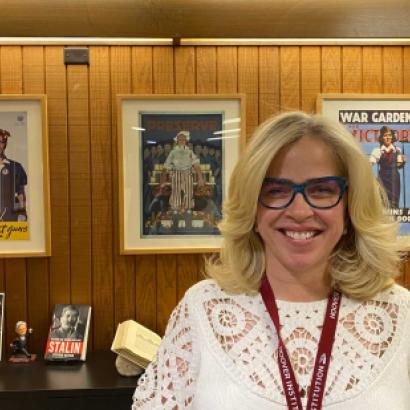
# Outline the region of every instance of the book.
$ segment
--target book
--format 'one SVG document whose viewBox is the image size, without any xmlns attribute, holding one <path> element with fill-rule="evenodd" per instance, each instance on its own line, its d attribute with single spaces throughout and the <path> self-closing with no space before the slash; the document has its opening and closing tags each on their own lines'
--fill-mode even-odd
<svg viewBox="0 0 410 410">
<path fill-rule="evenodd" d="M 91 306 L 80 304 L 56 304 L 54 310 L 52 320 L 47 340 L 44 358 L 49 361 L 85 361 L 86 359 L 88 337 L 91 313 Z"/>
<path fill-rule="evenodd" d="M 148 365 L 154 359 L 161 342 L 161 337 L 152 331 L 140 324 L 132 320 L 128 320 L 119 324 L 111 347 L 111 350 L 124 358 L 145 369 Z"/>
<path fill-rule="evenodd" d="M 2 354 L 3 336 L 3 332 L 4 314 L 4 303 L 5 295 L 4 293 L 0 293 L 0 362 L 2 358 Z"/>
</svg>

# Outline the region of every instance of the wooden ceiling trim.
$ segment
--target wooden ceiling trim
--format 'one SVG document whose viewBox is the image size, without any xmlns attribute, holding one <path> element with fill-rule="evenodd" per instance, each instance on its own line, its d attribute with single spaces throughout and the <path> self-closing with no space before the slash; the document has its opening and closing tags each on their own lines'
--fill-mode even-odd
<svg viewBox="0 0 410 410">
<path fill-rule="evenodd" d="M 172 45 L 179 46 L 279 46 L 350 46 L 401 46 L 410 45 L 410 38 L 330 38 L 326 39 L 304 38 L 274 39 L 260 38 L 250 39 L 234 38 L 180 38 L 176 39 L 168 38 L 102 38 L 86 37 L 82 38 L 62 37 L 0 37 L 0 45 L 37 45 L 90 46 L 94 45 L 99 46 L 118 46 L 122 45 L 127 46 L 168 46 Z"/>
</svg>

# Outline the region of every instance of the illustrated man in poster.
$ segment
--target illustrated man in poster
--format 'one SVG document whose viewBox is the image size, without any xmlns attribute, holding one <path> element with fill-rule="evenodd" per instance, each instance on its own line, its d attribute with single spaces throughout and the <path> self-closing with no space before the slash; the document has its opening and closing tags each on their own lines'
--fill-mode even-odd
<svg viewBox="0 0 410 410">
<path fill-rule="evenodd" d="M 395 144 L 397 139 L 393 130 L 387 126 L 383 126 L 380 130 L 379 137 L 379 148 L 374 148 L 370 156 L 370 162 L 373 164 L 378 164 L 378 176 L 385 190 L 392 208 L 399 208 L 400 190 L 401 185 L 400 178 L 399 169 L 404 167 L 407 158 L 402 153 L 401 149 Z"/>
<path fill-rule="evenodd" d="M 176 144 L 169 154 L 164 164 L 164 170 L 162 178 L 161 186 L 165 186 L 165 182 L 166 173 L 169 173 L 171 180 L 171 190 L 170 203 L 173 213 L 173 224 L 175 229 L 178 225 L 178 216 L 180 212 L 185 213 L 186 221 L 189 226 L 192 221 L 192 210 L 194 207 L 194 191 L 193 170 L 197 176 L 198 187 L 202 187 L 204 184 L 202 173 L 200 167 L 200 160 L 188 146 L 190 135 L 190 131 L 180 131 L 174 139 Z"/>
<path fill-rule="evenodd" d="M 25 187 L 27 184 L 27 175 L 22 165 L 18 162 L 7 158 L 6 153 L 7 142 L 11 135 L 9 131 L 4 129 L 0 129 L 0 221 L 27 221 Z"/>
</svg>

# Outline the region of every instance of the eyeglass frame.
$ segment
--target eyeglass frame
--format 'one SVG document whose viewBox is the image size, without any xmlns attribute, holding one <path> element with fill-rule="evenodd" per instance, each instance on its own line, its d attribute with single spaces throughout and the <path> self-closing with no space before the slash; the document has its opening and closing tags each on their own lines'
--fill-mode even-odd
<svg viewBox="0 0 410 410">
<path fill-rule="evenodd" d="M 297 184 L 292 181 L 288 179 L 277 178 L 271 177 L 265 177 L 263 180 L 262 186 L 266 183 L 279 183 L 286 184 L 290 185 L 292 189 L 292 193 L 290 198 L 288 202 L 284 205 L 275 207 L 264 204 L 261 199 L 261 195 L 260 194 L 258 200 L 261 204 L 261 205 L 267 208 L 276 210 L 288 208 L 294 200 L 297 193 L 301 193 L 305 201 L 310 207 L 317 209 L 330 209 L 335 207 L 338 205 L 347 189 L 348 183 L 345 177 L 337 176 L 323 176 L 325 177 L 312 178 L 305 181 L 301 184 Z M 334 205 L 321 207 L 311 204 L 305 192 L 305 187 L 312 182 L 324 182 L 326 181 L 336 181 L 340 189 L 339 197 L 337 201 Z"/>
</svg>

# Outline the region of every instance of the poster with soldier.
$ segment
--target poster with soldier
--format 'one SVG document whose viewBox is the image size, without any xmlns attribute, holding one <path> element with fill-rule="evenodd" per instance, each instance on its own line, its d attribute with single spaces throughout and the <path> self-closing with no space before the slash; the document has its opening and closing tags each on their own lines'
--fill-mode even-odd
<svg viewBox="0 0 410 410">
<path fill-rule="evenodd" d="M 5 257 L 14 257 L 49 256 L 51 252 L 50 207 L 50 188 L 48 154 L 48 138 L 47 111 L 46 107 L 47 99 L 45 95 L 23 94 L 2 94 L 0 98 L 0 256 Z"/>
<path fill-rule="evenodd" d="M 9 241 L 16 240 L 25 240 L 29 239 L 29 220 L 27 210 L 27 189 L 28 179 L 26 170 L 27 170 L 28 155 L 27 148 L 27 112 L 0 112 L 0 239 Z"/>
</svg>

